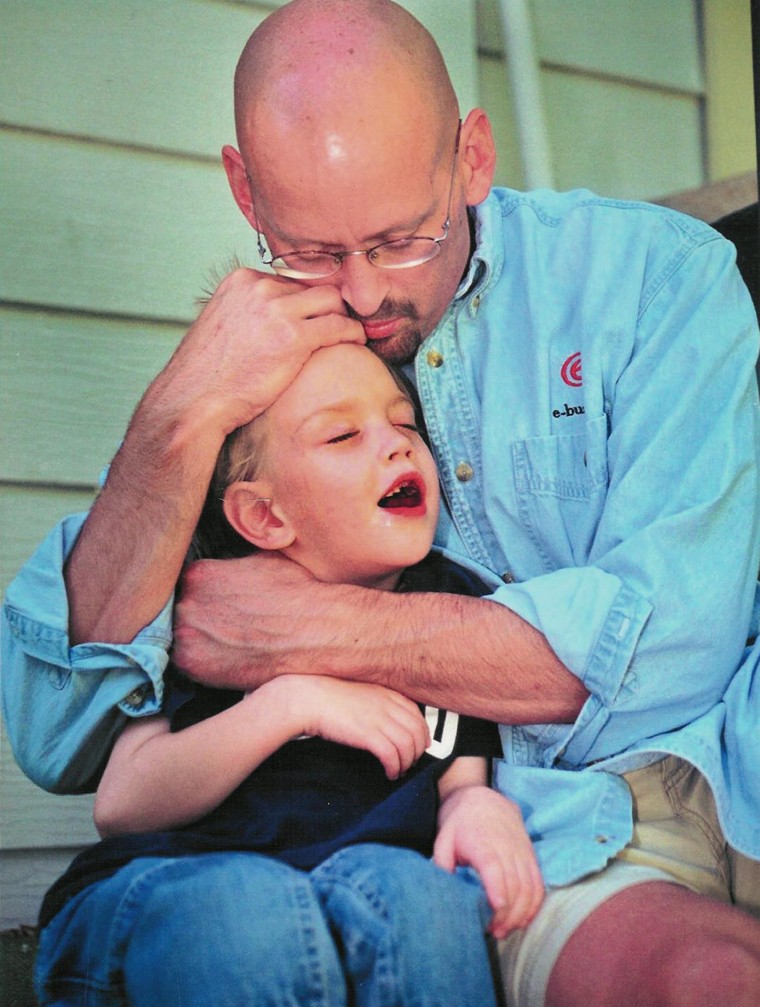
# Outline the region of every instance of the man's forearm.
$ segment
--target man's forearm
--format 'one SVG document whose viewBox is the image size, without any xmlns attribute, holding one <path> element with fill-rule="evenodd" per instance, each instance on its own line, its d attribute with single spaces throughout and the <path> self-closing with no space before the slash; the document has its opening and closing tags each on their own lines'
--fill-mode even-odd
<svg viewBox="0 0 760 1007">
<path fill-rule="evenodd" d="M 317 583 L 295 564 L 269 555 L 238 560 L 194 564 L 185 576 L 182 598 L 175 613 L 175 661 L 193 677 L 212 685 L 249 689 L 281 673 L 313 673 L 382 684 L 421 702 L 506 723 L 572 722 L 588 696 L 583 684 L 561 664 L 541 634 L 499 603 L 457 595 L 415 593 L 405 594 Z"/>
<path fill-rule="evenodd" d="M 222 436 L 192 424 L 184 427 L 176 421 L 162 420 L 161 411 L 152 408 L 150 391 L 138 410 L 126 438 L 109 471 L 107 482 L 86 522 L 66 566 L 65 575 L 69 604 L 70 643 L 93 641 L 127 643 L 163 608 L 176 583 L 202 506 Z"/>
<path fill-rule="evenodd" d="M 573 722 L 589 694 L 581 682 L 564 667 L 539 632 L 501 604 L 481 599 L 445 594 L 423 594 L 404 595 L 373 592 L 354 611 L 355 631 L 349 641 L 337 640 L 333 645 L 333 674 L 378 682 L 425 703 L 500 722 L 513 724 Z"/>
</svg>

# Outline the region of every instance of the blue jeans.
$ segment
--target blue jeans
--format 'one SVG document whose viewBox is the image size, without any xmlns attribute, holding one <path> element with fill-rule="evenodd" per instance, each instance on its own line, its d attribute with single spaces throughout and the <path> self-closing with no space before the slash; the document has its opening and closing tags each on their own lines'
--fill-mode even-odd
<svg viewBox="0 0 760 1007">
<path fill-rule="evenodd" d="M 308 874 L 255 853 L 226 852 L 174 858 L 142 858 L 131 862 L 113 876 L 90 886 L 68 903 L 42 932 L 36 970 L 37 993 L 41 1004 L 71 1007 L 205 1007 L 217 1003 L 230 1007 L 302 1007 L 495 1007 L 494 984 L 484 932 L 489 913 L 483 889 L 474 873 L 464 869 L 451 876 L 414 851 L 368 844 L 345 848 Z"/>
</svg>

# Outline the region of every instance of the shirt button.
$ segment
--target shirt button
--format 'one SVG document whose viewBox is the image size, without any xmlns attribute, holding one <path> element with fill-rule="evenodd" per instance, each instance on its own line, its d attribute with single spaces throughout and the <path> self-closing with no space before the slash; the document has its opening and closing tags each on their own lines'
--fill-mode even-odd
<svg viewBox="0 0 760 1007">
<path fill-rule="evenodd" d="M 138 708 L 143 705 L 148 690 L 146 686 L 142 686 L 136 688 L 124 698 L 124 703 L 132 707 Z"/>
<path fill-rule="evenodd" d="M 501 577 L 502 581 L 507 584 L 511 584 L 515 582 L 514 574 L 510 571 L 506 571 Z"/>
<path fill-rule="evenodd" d="M 456 478 L 461 482 L 467 482 L 471 480 L 474 474 L 474 470 L 470 464 L 464 461 L 458 464 L 455 470 Z"/>
<path fill-rule="evenodd" d="M 432 368 L 437 368 L 443 365 L 444 361 L 443 355 L 438 350 L 430 350 L 427 354 L 426 360 L 428 365 Z"/>
<path fill-rule="evenodd" d="M 598 835 L 595 837 L 595 841 L 600 844 L 606 844 L 608 841 L 608 837 L 604 835 Z"/>
<path fill-rule="evenodd" d="M 472 298 L 471 305 L 473 312 L 477 312 L 481 302 L 481 294 L 477 294 Z"/>
</svg>

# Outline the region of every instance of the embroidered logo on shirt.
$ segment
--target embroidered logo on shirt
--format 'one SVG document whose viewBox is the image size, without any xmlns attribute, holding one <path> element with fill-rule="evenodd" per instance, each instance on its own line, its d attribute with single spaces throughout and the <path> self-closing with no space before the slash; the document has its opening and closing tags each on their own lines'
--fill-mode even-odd
<svg viewBox="0 0 760 1007">
<path fill-rule="evenodd" d="M 582 384 L 581 355 L 580 350 L 569 356 L 562 365 L 561 370 L 561 377 L 565 384 L 571 387 L 580 387 Z"/>
<path fill-rule="evenodd" d="M 585 414 L 585 407 L 581 405 L 570 405 L 565 402 L 563 410 L 555 409 L 552 412 L 552 416 L 556 419 Z"/>
</svg>

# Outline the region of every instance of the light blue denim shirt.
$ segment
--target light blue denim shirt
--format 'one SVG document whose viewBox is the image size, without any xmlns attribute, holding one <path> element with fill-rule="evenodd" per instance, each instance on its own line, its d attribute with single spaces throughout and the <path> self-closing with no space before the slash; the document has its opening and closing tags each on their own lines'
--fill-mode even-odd
<svg viewBox="0 0 760 1007">
<path fill-rule="evenodd" d="M 724 827 L 734 845 L 760 858 L 760 784 L 727 776 L 723 763 L 726 687 L 744 657 L 728 729 L 749 731 L 753 656 L 745 656 L 760 561 L 760 413 L 754 367 L 758 351 L 757 320 L 751 300 L 734 267 L 734 248 L 703 223 L 659 208 L 600 199 L 587 192 L 521 194 L 497 189 L 477 213 L 477 249 L 454 304 L 417 355 L 414 371 L 448 506 L 436 542 L 454 557 L 466 557 L 502 576 L 492 596 L 542 632 L 565 665 L 581 679 L 591 694 L 575 723 L 566 726 L 502 727 L 505 760 L 497 766 L 497 785 L 520 802 L 549 883 L 563 884 L 602 866 L 631 836 L 631 803 L 627 786 L 615 774 L 643 766 L 665 751 L 683 756 L 704 771 L 716 790 Z M 755 697 L 754 736 L 760 719 L 760 697 Z"/>
<path fill-rule="evenodd" d="M 477 211 L 477 248 L 456 299 L 416 357 L 416 377 L 448 504 L 436 536 L 439 548 L 491 578 L 493 597 L 541 631 L 565 665 L 582 680 L 591 694 L 574 725 L 501 728 L 505 757 L 497 766 L 497 784 L 520 802 L 548 884 L 565 884 L 600 867 L 631 839 L 632 813 L 629 789 L 618 775 L 670 752 L 695 763 L 711 779 L 728 839 L 742 851 L 760 857 L 757 723 L 760 716 L 759 650 L 747 651 L 760 553 L 760 413 L 754 369 L 759 340 L 753 306 L 733 264 L 733 247 L 698 221 L 659 208 L 600 199 L 587 192 L 521 194 L 497 189 Z M 5 713 L 16 756 L 28 775 L 50 790 L 88 787 L 123 716 L 156 712 L 170 636 L 170 606 L 128 646 L 69 645 L 62 566 L 84 518 L 79 516 L 58 525 L 11 586 L 4 606 Z"/>
</svg>

